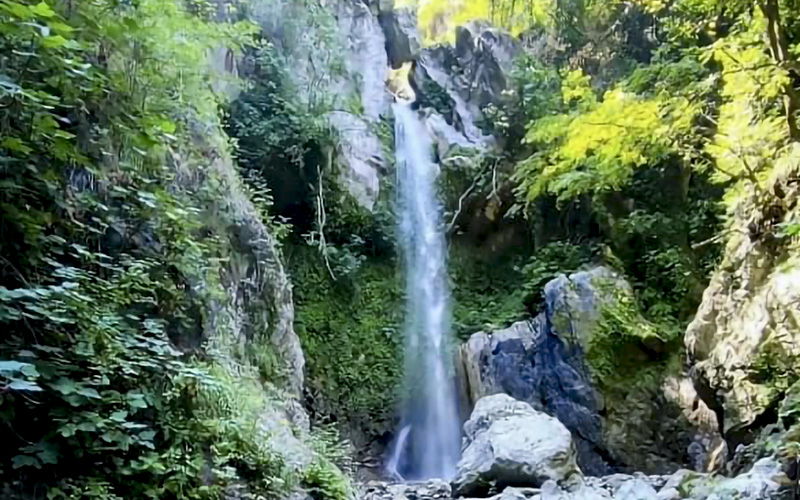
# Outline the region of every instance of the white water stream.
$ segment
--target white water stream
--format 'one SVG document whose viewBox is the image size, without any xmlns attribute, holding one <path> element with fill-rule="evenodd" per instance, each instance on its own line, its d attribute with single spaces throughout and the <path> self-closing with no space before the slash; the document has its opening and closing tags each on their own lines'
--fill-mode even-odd
<svg viewBox="0 0 800 500">
<path fill-rule="evenodd" d="M 450 315 L 446 265 L 446 248 L 440 205 L 437 200 L 436 181 L 438 168 L 431 159 L 432 146 L 428 133 L 416 114 L 406 103 L 394 104 L 398 209 L 399 225 L 398 243 L 404 261 L 406 282 L 405 363 L 405 396 L 402 409 L 402 421 L 387 468 L 389 473 L 401 479 L 452 478 L 460 451 L 460 424 L 457 411 L 450 346 Z"/>
</svg>

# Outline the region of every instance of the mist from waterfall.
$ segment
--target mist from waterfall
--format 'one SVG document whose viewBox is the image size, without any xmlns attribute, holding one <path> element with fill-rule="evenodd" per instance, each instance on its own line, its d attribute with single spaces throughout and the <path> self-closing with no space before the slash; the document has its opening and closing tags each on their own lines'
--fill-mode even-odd
<svg viewBox="0 0 800 500">
<path fill-rule="evenodd" d="M 405 268 L 406 290 L 405 351 L 405 391 L 401 413 L 401 425 L 398 430 L 387 467 L 389 473 L 401 479 L 452 478 L 460 451 L 460 429 L 454 383 L 452 355 L 450 349 L 450 315 L 446 265 L 446 249 L 440 205 L 437 200 L 436 182 L 438 167 L 431 159 L 431 141 L 423 124 L 408 104 L 398 103 L 394 105 L 398 214 L 399 221 L 398 242 Z"/>
</svg>

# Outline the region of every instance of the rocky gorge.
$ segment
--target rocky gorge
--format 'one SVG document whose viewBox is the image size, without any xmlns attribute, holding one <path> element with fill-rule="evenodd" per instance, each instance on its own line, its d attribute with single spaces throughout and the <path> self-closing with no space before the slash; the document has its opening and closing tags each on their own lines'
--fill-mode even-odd
<svg viewBox="0 0 800 500">
<path fill-rule="evenodd" d="M 471 6 L 436 1 L 397 5 L 390 0 L 141 0 L 137 2 L 0 1 L 0 211 L 0 320 L 8 336 L 0 342 L 0 418 L 11 437 L 0 466 L 2 498 L 184 498 L 350 500 L 490 499 L 495 500 L 787 500 L 797 498 L 800 448 L 800 149 L 796 123 L 800 35 L 791 1 L 716 2 L 478 2 Z M 397 465 L 406 445 L 413 460 L 445 455 L 435 472 L 407 466 L 423 479 L 405 481 Z M 419 433 L 433 404 L 448 420 L 436 433 Z M 459 459 L 440 453 L 445 434 L 461 435 Z M 435 348 L 440 365 L 419 364 Z M 408 180 L 412 162 L 422 176 Z"/>
</svg>

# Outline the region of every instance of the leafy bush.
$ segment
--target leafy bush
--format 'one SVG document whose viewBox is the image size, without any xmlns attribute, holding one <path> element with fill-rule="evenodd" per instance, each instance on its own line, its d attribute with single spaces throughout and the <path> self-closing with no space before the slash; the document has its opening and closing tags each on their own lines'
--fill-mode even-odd
<svg viewBox="0 0 800 500">
<path fill-rule="evenodd" d="M 208 179 L 207 160 L 193 141 L 198 127 L 218 135 L 217 111 L 221 100 L 211 89 L 214 78 L 206 61 L 210 50 L 225 46 L 235 51 L 251 36 L 247 25 L 213 24 L 193 16 L 172 0 L 140 0 L 134 4 L 103 0 L 69 2 L 69 11 L 58 11 L 46 2 L 1 0 L 0 5 L 0 182 L 4 186 L 0 198 L 0 276 L 0 322 L 5 333 L 0 343 L 0 419 L 12 431 L 1 453 L 0 478 L 6 490 L 24 496 L 46 489 L 50 498 L 218 498 L 223 488 L 244 482 L 266 494 L 286 491 L 281 461 L 259 445 L 245 407 L 236 401 L 230 380 L 211 364 L 194 360 L 191 353 L 204 340 L 205 305 L 219 299 L 220 251 L 223 241 L 201 222 L 202 210 L 221 195 L 214 182 L 195 184 L 197 178 Z"/>
<path fill-rule="evenodd" d="M 535 251 L 522 268 L 524 283 L 523 287 L 527 295 L 528 302 L 534 304 L 542 303 L 544 296 L 544 288 L 547 283 L 562 273 L 567 274 L 577 271 L 582 267 L 590 263 L 597 257 L 599 247 L 589 244 L 576 244 L 566 241 L 557 241 L 548 244 Z"/>
<path fill-rule="evenodd" d="M 454 335 L 459 339 L 464 339 L 475 332 L 502 328 L 514 321 L 522 318 L 526 312 L 522 287 L 522 281 L 518 272 L 515 259 L 491 259 L 485 260 L 474 254 L 474 249 L 453 245 L 450 252 L 449 271 L 451 278 Z"/>
<path fill-rule="evenodd" d="M 317 417 L 329 417 L 346 428 L 350 425 L 374 437 L 388 430 L 394 416 L 396 385 L 401 381 L 403 294 L 400 281 L 393 261 L 386 259 L 368 259 L 347 280 L 334 280 L 313 250 L 303 245 L 295 245 L 288 249 L 288 263 L 293 284 L 296 308 L 295 328 L 301 339 L 307 362 L 307 385 Z"/>
</svg>

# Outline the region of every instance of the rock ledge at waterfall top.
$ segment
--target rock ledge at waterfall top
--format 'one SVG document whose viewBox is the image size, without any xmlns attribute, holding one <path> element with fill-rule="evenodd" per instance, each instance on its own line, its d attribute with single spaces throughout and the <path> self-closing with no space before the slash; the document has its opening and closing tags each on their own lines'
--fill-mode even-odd
<svg viewBox="0 0 800 500">
<path fill-rule="evenodd" d="M 464 424 L 465 444 L 453 484 L 456 495 L 469 495 L 485 493 L 494 487 L 517 485 L 538 486 L 550 479 L 562 480 L 574 474 L 580 474 L 575 459 L 575 452 L 570 431 L 556 419 L 534 409 L 528 404 L 504 394 L 499 394 L 485 397 L 478 401 L 470 419 Z"/>
</svg>

